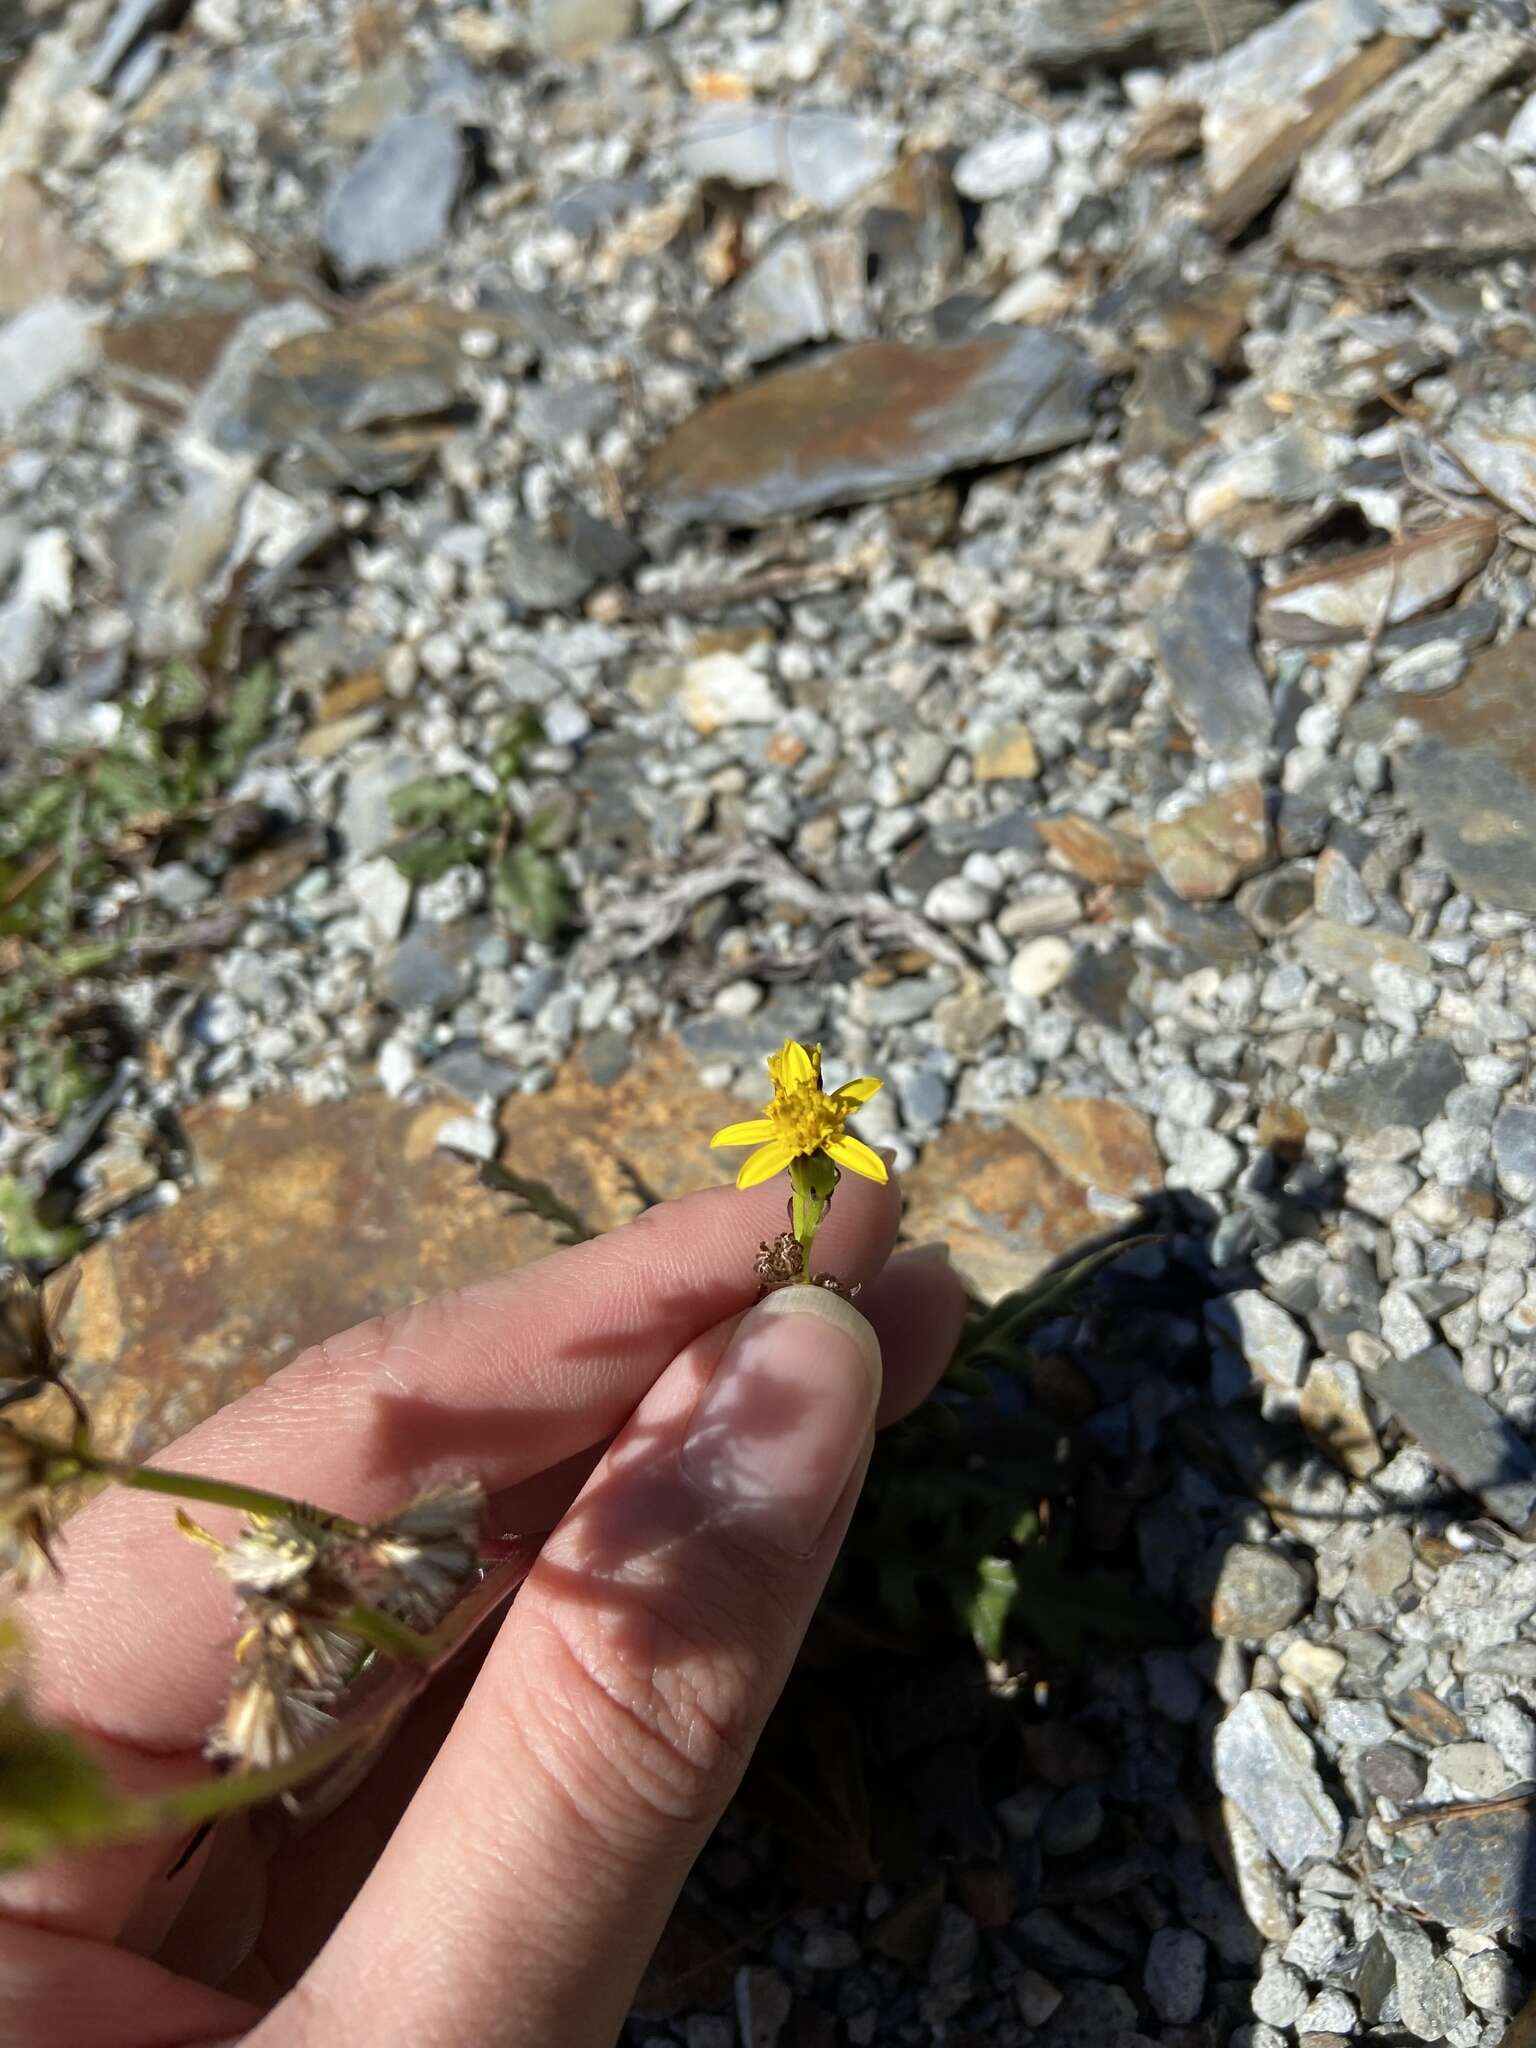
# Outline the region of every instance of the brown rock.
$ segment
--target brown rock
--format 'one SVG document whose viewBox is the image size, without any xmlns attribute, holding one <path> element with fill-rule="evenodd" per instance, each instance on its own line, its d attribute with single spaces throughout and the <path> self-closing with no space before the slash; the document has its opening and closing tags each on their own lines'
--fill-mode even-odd
<svg viewBox="0 0 1536 2048">
<path fill-rule="evenodd" d="M 1053 1166 L 1083 1186 L 1128 1199 L 1153 1192 L 1163 1185 L 1162 1159 L 1148 1119 L 1131 1105 L 1106 1098 L 1042 1094 L 1011 1108 L 1009 1118 L 1042 1151 Z"/>
<path fill-rule="evenodd" d="M 1043 1154 L 1014 1131 L 959 1121 L 948 1126 L 928 1148 L 907 1183 L 906 1231 L 915 1241 L 946 1241 L 957 1269 L 973 1292 L 990 1301 L 1029 1282 L 1064 1254 L 1102 1234 L 1105 1220 L 1090 1208 L 1085 1190 L 1056 1169 Z"/>
<path fill-rule="evenodd" d="M 1040 766 L 1038 752 L 1028 728 L 1020 722 L 1003 726 L 988 736 L 973 756 L 973 777 L 979 781 L 1011 779 L 1029 780 L 1038 776 Z"/>
<path fill-rule="evenodd" d="M 1360 1375 L 1355 1365 L 1325 1356 L 1312 1363 L 1299 1396 L 1299 1419 L 1310 1437 L 1355 1478 L 1367 1479 L 1385 1460 L 1363 1392 Z"/>
<path fill-rule="evenodd" d="M 830 351 L 812 362 L 765 377 L 708 403 L 675 429 L 650 457 L 645 481 L 652 510 L 671 522 L 761 525 L 790 514 L 902 494 L 957 470 L 1057 448 L 1084 438 L 1090 427 L 1089 402 L 1099 375 L 1078 346 L 1041 329 L 1001 328 L 969 341 L 924 345 L 877 341 Z"/>
<path fill-rule="evenodd" d="M 1238 784 L 1166 823 L 1153 824 L 1148 833 L 1149 849 L 1165 882 L 1179 897 L 1192 902 L 1212 901 L 1227 896 L 1243 879 L 1259 871 L 1269 859 L 1269 836 L 1262 788 L 1255 780 Z"/>
<path fill-rule="evenodd" d="M 1129 834 L 1105 823 L 1072 814 L 1037 819 L 1034 823 L 1041 838 L 1070 870 L 1094 884 L 1133 885 L 1146 879 L 1153 869 L 1146 849 Z"/>
<path fill-rule="evenodd" d="M 186 1119 L 199 1177 L 182 1201 L 93 1246 L 80 1261 L 81 1283 L 65 1330 L 103 1441 L 117 1454 L 146 1455 L 258 1383 L 305 1346 L 418 1297 L 485 1277 L 543 1253 L 556 1241 L 549 1226 L 510 1212 L 509 1202 L 480 1187 L 471 1164 L 432 1147 L 432 1133 L 450 1109 L 411 1110 L 377 1095 L 311 1106 L 290 1097 L 270 1097 L 236 1112 L 205 1104 Z"/>
<path fill-rule="evenodd" d="M 0 320 L 7 319 L 41 299 L 66 293 L 96 281 L 101 274 L 100 262 L 76 244 L 43 191 L 32 179 L 17 171 L 0 178 Z"/>
</svg>

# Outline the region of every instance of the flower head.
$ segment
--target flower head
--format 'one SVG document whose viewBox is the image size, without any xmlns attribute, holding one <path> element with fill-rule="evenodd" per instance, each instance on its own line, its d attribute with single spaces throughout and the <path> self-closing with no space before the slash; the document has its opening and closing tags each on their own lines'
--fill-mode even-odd
<svg viewBox="0 0 1536 2048">
<path fill-rule="evenodd" d="M 454 1481 L 423 1494 L 388 1521 L 370 1529 L 352 1571 L 359 1590 L 411 1623 L 429 1625 L 440 1619 L 476 1573 L 486 1497 L 478 1481 Z"/>
<path fill-rule="evenodd" d="M 821 1046 L 808 1047 L 788 1039 L 781 1050 L 767 1059 L 774 1093 L 761 1118 L 734 1124 L 714 1134 L 712 1147 L 756 1146 L 738 1172 L 737 1187 L 748 1188 L 766 1181 L 798 1159 L 822 1153 L 835 1164 L 883 1184 L 889 1176 L 880 1155 L 845 1130 L 847 1119 L 879 1090 L 883 1083 L 872 1077 L 857 1078 L 828 1095 L 821 1086 Z"/>
</svg>

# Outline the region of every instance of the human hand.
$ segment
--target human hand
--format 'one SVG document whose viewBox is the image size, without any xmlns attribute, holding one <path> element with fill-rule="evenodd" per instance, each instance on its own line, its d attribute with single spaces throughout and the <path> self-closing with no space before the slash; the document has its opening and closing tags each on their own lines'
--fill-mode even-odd
<svg viewBox="0 0 1536 2048">
<path fill-rule="evenodd" d="M 817 1245 L 828 1270 L 864 1284 L 859 1313 L 822 1289 L 788 1288 L 754 1310 L 753 1252 L 781 1226 L 782 1192 L 713 1190 L 651 1211 L 622 1230 L 503 1278 L 366 1325 L 319 1346 L 174 1446 L 173 1463 L 372 1517 L 439 1477 L 472 1472 L 492 1494 L 492 1528 L 553 1532 L 481 1660 L 466 1656 L 433 1683 L 362 1790 L 303 1834 L 272 1809 L 226 1824 L 172 1876 L 180 1842 L 66 1856 L 0 1882 L 0 2040 L 41 2048 L 181 2048 L 240 2040 L 259 2048 L 432 2043 L 437 2048 L 606 2048 L 614 2039 L 679 1888 L 735 1787 L 791 1666 L 853 1510 L 876 1423 L 895 1419 L 925 1396 L 951 1353 L 964 1302 L 945 1263 L 913 1254 L 888 1261 L 900 1211 L 894 1188 L 849 1180 Z M 163 1501 L 112 1491 L 67 1525 L 63 1580 L 25 1603 L 33 1692 L 41 1716 L 87 1734 L 125 1787 L 151 1793 L 201 1772 L 200 1745 L 229 1684 L 230 1590 L 176 1531 Z"/>
</svg>

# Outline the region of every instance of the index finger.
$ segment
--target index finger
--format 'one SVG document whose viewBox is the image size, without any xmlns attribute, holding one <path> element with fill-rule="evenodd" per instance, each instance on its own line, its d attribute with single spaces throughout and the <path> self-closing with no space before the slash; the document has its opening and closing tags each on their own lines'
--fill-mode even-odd
<svg viewBox="0 0 1536 2048">
<path fill-rule="evenodd" d="M 403 1310 L 324 1342 L 179 1441 L 165 1463 L 269 1488 L 362 1519 L 378 1518 L 446 1469 L 472 1474 L 494 1493 L 612 1437 L 668 1362 L 698 1333 L 747 1307 L 759 1291 L 752 1264 L 758 1242 L 782 1229 L 782 1193 L 766 1188 L 746 1193 L 718 1188 L 649 1210 L 625 1228 L 515 1272 Z M 26 1603 L 33 1690 L 44 1715 L 160 1754 L 197 1747 L 227 1688 L 232 1618 L 228 1587 L 179 1535 L 163 1501 L 114 1490 L 68 1524 L 64 1580 Z M 828 1269 L 853 1282 L 879 1271 L 893 1244 L 901 1208 L 895 1188 L 849 1178 L 817 1243 Z"/>
</svg>

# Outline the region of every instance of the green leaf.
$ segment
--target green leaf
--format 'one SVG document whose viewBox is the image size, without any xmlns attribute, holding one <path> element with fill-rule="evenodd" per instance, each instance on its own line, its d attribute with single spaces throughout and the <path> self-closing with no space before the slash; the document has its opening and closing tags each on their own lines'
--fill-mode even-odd
<svg viewBox="0 0 1536 2048">
<path fill-rule="evenodd" d="M 59 1262 L 73 1255 L 86 1241 L 86 1231 L 74 1225 L 48 1225 L 39 1216 L 33 1199 L 15 1175 L 0 1175 L 0 1247 L 9 1259 Z"/>
<path fill-rule="evenodd" d="M 267 729 L 276 700 L 278 684 L 276 672 L 270 663 L 262 663 L 251 669 L 233 685 L 213 751 L 214 768 L 221 786 L 233 781 L 248 754 Z"/>
<path fill-rule="evenodd" d="M 1032 1329 L 1064 1312 L 1088 1281 L 1104 1267 L 1134 1248 L 1161 1241 L 1156 1234 L 1144 1234 L 1100 1247 L 1074 1263 L 1045 1274 L 1029 1286 L 1005 1296 L 976 1319 L 964 1330 L 950 1370 L 978 1367 L 983 1361 L 1016 1370 L 1026 1362 L 1021 1340 Z"/>
<path fill-rule="evenodd" d="M 123 1814 L 123 1802 L 111 1792 L 102 1769 L 73 1734 L 40 1725 L 17 1697 L 0 1704 L 0 1868 L 20 1868 L 55 1850 L 92 1843 L 113 1832 Z"/>
<path fill-rule="evenodd" d="M 495 1191 L 517 1197 L 525 1206 L 525 1210 L 556 1227 L 561 1244 L 569 1246 L 588 1241 L 596 1234 L 586 1224 L 583 1218 L 544 1181 L 519 1175 L 498 1161 L 491 1160 L 481 1163 L 478 1176 L 482 1184 Z"/>
<path fill-rule="evenodd" d="M 976 1560 L 974 1585 L 962 1608 L 963 1616 L 983 1657 L 994 1662 L 1001 1658 L 1008 1626 L 1019 1591 L 1016 1569 L 1012 1559 L 983 1555 Z"/>
<path fill-rule="evenodd" d="M 449 825 L 462 832 L 487 829 L 498 814 L 495 804 L 466 774 L 417 777 L 397 787 L 388 798 L 391 817 L 396 826 L 404 830 L 416 830 L 433 825 Z"/>
<path fill-rule="evenodd" d="M 491 755 L 491 767 L 503 783 L 510 782 L 520 774 L 527 751 L 541 740 L 543 735 L 542 723 L 537 712 L 530 707 L 525 707 L 504 721 L 496 734 Z"/>
<path fill-rule="evenodd" d="M 554 938 L 567 919 L 567 897 L 563 877 L 555 861 L 528 844 L 518 844 L 496 866 L 493 889 L 495 902 L 515 928 L 534 939 L 547 943 Z"/>
<path fill-rule="evenodd" d="M 190 663 L 178 662 L 170 665 L 160 673 L 139 715 L 143 723 L 156 732 L 170 725 L 191 723 L 200 718 L 207 709 L 208 688 L 205 676 Z"/>
<path fill-rule="evenodd" d="M 476 859 L 480 851 L 478 844 L 465 836 L 436 834 L 429 831 L 389 851 L 389 856 L 401 874 L 409 881 L 423 883 L 435 880 L 453 866 Z"/>
</svg>

